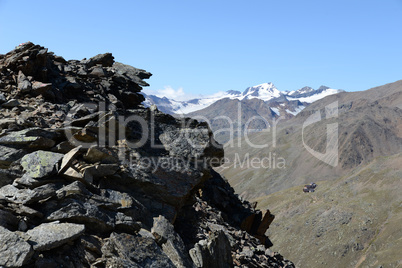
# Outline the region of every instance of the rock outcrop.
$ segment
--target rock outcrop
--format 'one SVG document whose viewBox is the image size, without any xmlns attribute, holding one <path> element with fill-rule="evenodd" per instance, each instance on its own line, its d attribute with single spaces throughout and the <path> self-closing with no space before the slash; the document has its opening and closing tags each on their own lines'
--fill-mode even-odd
<svg viewBox="0 0 402 268">
<path fill-rule="evenodd" d="M 160 112 L 155 107 L 145 108 L 141 105 L 143 98 L 139 93 L 150 73 L 115 61 L 111 53 L 101 54 L 89 59 L 67 61 L 44 48 L 29 42 L 0 57 L 0 267 L 257 267 L 293 267 L 292 263 L 269 251 L 265 232 L 273 218 L 264 217 L 247 202 L 239 200 L 230 186 L 210 167 L 218 165 L 223 157 L 223 149 L 213 139 L 212 133 L 207 124 L 189 119 L 178 119 Z"/>
</svg>

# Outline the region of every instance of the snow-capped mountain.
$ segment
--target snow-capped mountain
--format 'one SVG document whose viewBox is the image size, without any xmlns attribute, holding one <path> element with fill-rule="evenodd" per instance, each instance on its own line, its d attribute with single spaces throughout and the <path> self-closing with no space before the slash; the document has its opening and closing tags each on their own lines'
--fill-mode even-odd
<svg viewBox="0 0 402 268">
<path fill-rule="evenodd" d="M 242 92 L 233 90 L 231 90 L 224 92 L 219 92 L 209 96 L 205 96 L 187 101 L 178 101 L 164 97 L 160 97 L 153 95 L 149 95 L 142 93 L 145 97 L 144 106 L 150 106 L 154 104 L 163 112 L 171 114 L 186 114 L 201 110 L 223 99 L 228 99 L 244 101 L 245 100 L 258 99 L 270 104 L 271 110 L 279 116 L 288 114 L 295 115 L 311 103 L 326 96 L 338 93 L 343 90 L 333 89 L 323 86 L 316 90 L 310 87 L 304 87 L 298 90 L 292 91 L 280 91 L 275 87 L 273 83 L 265 83 L 255 86 L 249 87 Z"/>
</svg>

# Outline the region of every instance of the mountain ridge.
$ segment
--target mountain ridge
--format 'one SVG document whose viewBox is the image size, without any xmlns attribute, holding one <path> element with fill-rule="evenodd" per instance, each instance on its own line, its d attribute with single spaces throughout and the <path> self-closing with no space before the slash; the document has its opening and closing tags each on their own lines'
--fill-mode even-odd
<svg viewBox="0 0 402 268">
<path fill-rule="evenodd" d="M 224 98 L 233 99 L 244 100 L 256 98 L 266 101 L 278 100 L 282 99 L 291 100 L 298 100 L 298 98 L 304 98 L 303 101 L 306 104 L 329 95 L 343 92 L 343 90 L 328 88 L 330 87 L 322 86 L 316 90 L 310 87 L 304 87 L 294 91 L 279 91 L 273 83 L 269 82 L 246 88 L 243 92 L 232 90 L 221 92 L 208 96 L 192 99 L 185 101 L 178 101 L 161 96 L 151 95 L 142 92 L 145 98 L 144 104 L 147 108 L 152 105 L 157 105 L 158 109 L 166 113 L 173 114 L 187 114 L 207 108 L 214 103 Z M 314 99 L 308 97 L 316 96 Z M 310 89 L 306 92 L 306 88 Z"/>
</svg>

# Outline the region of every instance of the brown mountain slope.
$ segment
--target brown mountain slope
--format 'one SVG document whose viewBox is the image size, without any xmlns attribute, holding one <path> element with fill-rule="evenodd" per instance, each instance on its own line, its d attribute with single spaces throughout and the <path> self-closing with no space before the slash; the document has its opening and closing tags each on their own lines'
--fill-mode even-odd
<svg viewBox="0 0 402 268">
<path fill-rule="evenodd" d="M 224 143 L 233 138 L 239 136 L 239 133 L 243 133 L 246 126 L 246 123 L 248 129 L 265 129 L 271 124 L 272 120 L 278 116 L 272 111 L 267 103 L 259 99 L 253 99 L 240 101 L 236 99 L 225 98 L 216 102 L 208 107 L 203 109 L 186 115 L 187 116 L 204 121 L 208 121 L 211 128 L 214 132 L 214 136 L 217 141 L 221 143 Z M 248 124 L 247 120 L 254 118 L 256 120 L 250 120 Z M 234 131 L 228 130 L 233 129 Z"/>
<path fill-rule="evenodd" d="M 341 93 L 334 96 L 330 96 L 314 103 L 299 115 L 294 118 L 283 123 L 279 122 L 277 131 L 255 133 L 248 136 L 251 144 L 267 145 L 267 148 L 257 148 L 248 144 L 246 139 L 226 144 L 225 153 L 228 163 L 217 170 L 224 175 L 239 193 L 248 198 L 254 198 L 312 181 L 335 179 L 346 174 L 356 167 L 367 163 L 376 157 L 395 154 L 402 151 L 402 110 L 394 105 L 399 105 L 399 99 L 390 100 L 390 96 L 400 96 L 402 91 L 402 81 L 358 93 Z M 323 162 L 308 152 L 307 147 L 323 154 L 326 152 L 327 138 L 327 129 L 330 124 L 338 124 L 338 164 L 334 167 Z M 338 100 L 338 116 L 320 121 L 310 125 L 303 129 L 303 124 L 311 114 L 320 109 L 324 117 L 324 108 L 335 100 Z M 263 158 L 263 164 L 255 164 Z M 254 158 L 254 165 L 251 162 Z"/>
<path fill-rule="evenodd" d="M 402 171 L 400 167 L 402 160 L 402 153 L 387 157 L 379 157 L 363 167 L 355 169 L 346 175 L 334 181 L 319 181 L 315 193 L 303 193 L 299 187 L 294 187 L 254 200 L 258 202 L 258 207 L 264 208 L 268 207 L 276 217 L 268 232 L 274 245 L 273 250 L 279 250 L 288 258 L 295 260 L 295 264 L 300 268 L 329 267 L 339 268 L 350 267 L 400 267 L 402 260 L 400 253 L 402 246 L 402 230 L 400 226 L 402 219 L 402 197 L 400 193 L 402 186 Z"/>
</svg>

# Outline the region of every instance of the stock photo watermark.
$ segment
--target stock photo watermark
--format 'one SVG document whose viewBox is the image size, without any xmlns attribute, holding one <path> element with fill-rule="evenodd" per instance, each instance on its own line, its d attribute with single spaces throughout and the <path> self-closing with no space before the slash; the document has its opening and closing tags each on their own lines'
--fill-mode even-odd
<svg viewBox="0 0 402 268">
<path fill-rule="evenodd" d="M 134 150 L 147 146 L 151 149 L 168 149 L 183 146 L 189 146 L 194 154 L 189 157 L 184 156 L 150 157 L 142 156 L 138 158 L 124 153 L 119 153 L 120 160 L 139 167 L 156 170 L 158 168 L 186 172 L 192 168 L 215 166 L 225 169 L 230 167 L 244 169 L 286 169 L 286 159 L 276 152 L 268 151 L 277 147 L 277 136 L 279 122 L 285 118 L 281 117 L 274 118 L 269 121 L 265 117 L 255 116 L 249 118 L 242 125 L 241 103 L 239 102 L 237 110 L 238 114 L 235 122 L 229 116 L 218 116 L 212 119 L 201 116 L 197 116 L 193 118 L 181 118 L 180 123 L 174 135 L 167 135 L 156 131 L 155 109 L 149 109 L 149 116 L 145 118 L 141 115 L 135 113 L 124 117 L 113 111 L 109 110 L 106 104 L 102 102 L 98 104 L 91 103 L 83 104 L 74 110 L 70 111 L 66 121 L 65 135 L 74 145 L 89 149 L 91 146 L 121 148 L 122 141 L 124 141 L 124 148 Z M 301 133 L 303 146 L 309 153 L 322 162 L 334 167 L 338 166 L 338 123 L 327 124 L 326 147 L 325 153 L 316 151 L 307 145 L 305 138 L 305 128 L 321 121 L 322 120 L 320 111 L 316 111 L 305 120 L 302 126 Z M 214 135 L 224 132 L 229 133 L 229 139 L 225 147 L 241 147 L 243 142 L 252 149 L 258 149 L 265 152 L 257 157 L 247 153 L 243 154 L 234 153 L 231 158 L 225 156 L 217 157 L 205 157 L 203 153 L 208 146 L 221 150 L 223 145 L 217 143 L 213 136 L 209 127 L 199 128 L 192 127 L 195 120 L 204 122 L 211 126 L 211 120 L 225 120 L 228 127 L 215 130 Z M 77 138 L 81 135 L 88 135 L 88 133 L 82 133 L 84 129 L 71 126 L 75 119 L 75 114 L 79 109 L 89 111 L 88 122 L 92 119 L 97 120 L 96 127 L 91 128 L 92 139 Z M 325 107 L 326 119 L 338 117 L 338 103 L 334 102 Z M 261 144 L 255 144 L 248 135 L 255 132 L 267 134 L 265 142 Z M 250 125 L 256 120 L 263 121 L 267 127 L 263 129 L 251 129 Z M 127 134 L 127 129 L 135 133 L 135 139 L 130 139 Z"/>
</svg>

